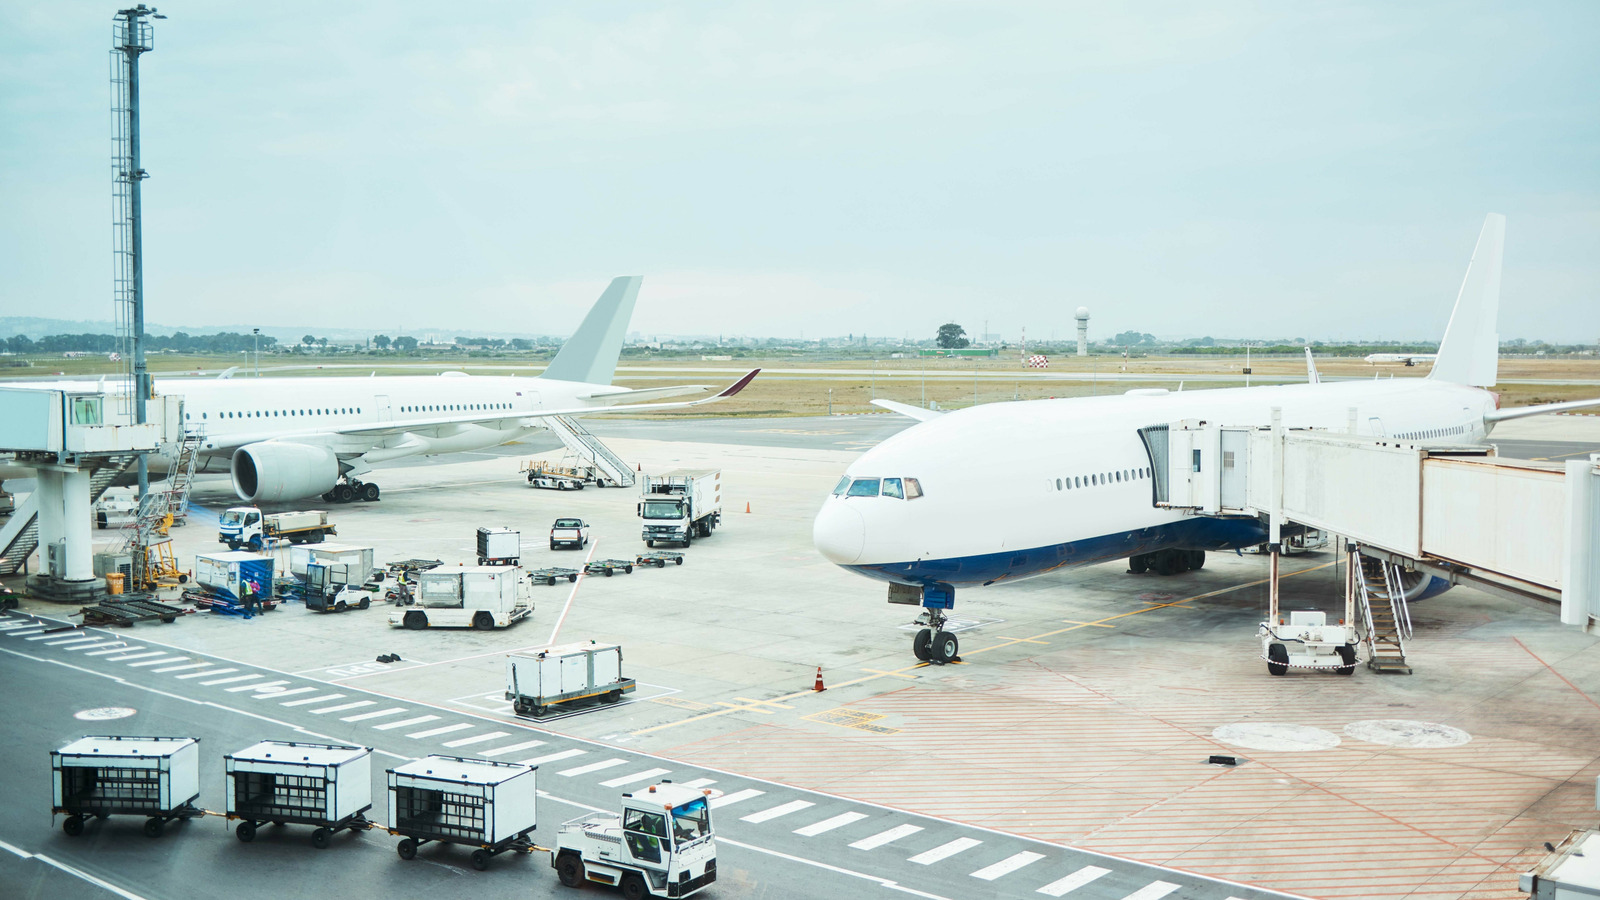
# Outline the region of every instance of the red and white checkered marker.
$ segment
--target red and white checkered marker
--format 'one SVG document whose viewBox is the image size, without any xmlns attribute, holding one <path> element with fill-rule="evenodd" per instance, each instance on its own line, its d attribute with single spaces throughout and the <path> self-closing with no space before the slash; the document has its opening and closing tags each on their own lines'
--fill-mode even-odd
<svg viewBox="0 0 1600 900">
<path fill-rule="evenodd" d="M 1035 355 L 1027 358 L 1025 363 L 1026 367 L 1037 368 L 1048 368 L 1048 360 L 1046 356 L 1042 355 Z"/>
</svg>

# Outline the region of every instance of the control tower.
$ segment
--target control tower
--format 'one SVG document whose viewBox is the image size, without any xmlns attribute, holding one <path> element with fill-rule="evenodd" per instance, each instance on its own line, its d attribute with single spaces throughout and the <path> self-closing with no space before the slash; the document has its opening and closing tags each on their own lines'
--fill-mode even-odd
<svg viewBox="0 0 1600 900">
<path fill-rule="evenodd" d="M 1081 357 L 1088 355 L 1088 335 L 1089 311 L 1087 307 L 1080 306 L 1076 312 L 1078 342 L 1077 347 L 1077 355 Z"/>
</svg>

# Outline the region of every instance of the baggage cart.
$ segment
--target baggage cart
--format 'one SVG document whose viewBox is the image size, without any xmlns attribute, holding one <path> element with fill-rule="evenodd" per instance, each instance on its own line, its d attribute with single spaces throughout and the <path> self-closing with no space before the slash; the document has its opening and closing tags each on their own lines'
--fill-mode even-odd
<svg viewBox="0 0 1600 900">
<path fill-rule="evenodd" d="M 476 534 L 476 544 L 478 565 L 519 565 L 521 549 L 520 532 L 512 529 L 479 527 Z"/>
<path fill-rule="evenodd" d="M 532 653 L 515 653 L 507 655 L 507 685 L 505 698 L 512 702 L 516 715 L 542 717 L 553 706 L 591 701 L 614 703 L 637 688 L 635 680 L 621 675 L 622 648 L 616 644 L 598 644 L 592 641 L 554 646 Z"/>
<path fill-rule="evenodd" d="M 636 564 L 643 566 L 652 565 L 661 569 L 670 563 L 682 566 L 684 558 L 682 552 L 666 551 L 653 551 L 636 557 Z"/>
<path fill-rule="evenodd" d="M 439 567 L 443 564 L 441 560 L 418 559 L 410 559 L 387 562 L 386 569 L 391 576 L 408 576 L 414 579 L 417 573 Z"/>
<path fill-rule="evenodd" d="M 364 831 L 373 826 L 366 816 L 372 805 L 370 748 L 312 743 L 265 741 L 224 757 L 228 782 L 225 814 L 229 821 L 240 820 L 235 833 L 241 842 L 253 841 L 258 827 L 268 822 L 277 826 L 300 824 L 317 826 L 311 836 L 313 847 L 327 849 L 333 834 L 343 830 Z"/>
<path fill-rule="evenodd" d="M 577 569 L 558 567 L 548 567 L 534 570 L 528 574 L 531 582 L 535 584 L 554 585 L 557 581 L 563 579 L 569 582 L 575 582 L 579 573 Z"/>
<path fill-rule="evenodd" d="M 633 571 L 634 564 L 633 560 L 615 559 L 606 559 L 589 562 L 585 567 L 584 572 L 591 575 L 600 574 L 609 577 L 619 570 L 626 574 Z"/>
<path fill-rule="evenodd" d="M 471 862 L 479 871 L 487 868 L 490 858 L 506 851 L 529 852 L 534 848 L 530 837 L 536 826 L 535 768 L 513 763 L 442 756 L 429 756 L 388 770 L 388 832 L 403 838 L 396 847 L 401 859 L 413 860 L 419 847 L 430 842 L 451 843 L 474 847 Z"/>
<path fill-rule="evenodd" d="M 156 619 L 169 624 L 175 622 L 178 616 L 187 614 L 191 611 L 175 605 L 155 601 L 152 594 L 148 599 L 141 597 L 129 597 L 125 594 L 123 599 L 106 601 L 96 605 L 82 608 L 83 624 L 87 626 L 112 626 L 131 627 L 135 622 Z"/>
<path fill-rule="evenodd" d="M 203 811 L 193 805 L 199 794 L 198 739 L 175 737 L 92 736 L 80 739 L 50 753 L 53 784 L 53 814 L 66 814 L 62 829 L 69 837 L 82 834 L 86 817 L 103 819 L 111 815 L 146 815 L 143 831 L 150 837 L 160 837 L 167 822 L 203 815 Z"/>
</svg>

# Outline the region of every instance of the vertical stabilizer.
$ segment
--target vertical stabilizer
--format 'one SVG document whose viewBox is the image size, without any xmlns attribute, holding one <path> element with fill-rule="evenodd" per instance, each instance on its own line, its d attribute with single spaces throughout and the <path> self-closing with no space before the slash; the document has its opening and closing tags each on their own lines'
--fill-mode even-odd
<svg viewBox="0 0 1600 900">
<path fill-rule="evenodd" d="M 642 278 L 638 276 L 619 276 L 613 280 L 589 312 L 575 333 L 567 341 L 540 377 L 557 380 L 604 385 L 611 384 Z"/>
<path fill-rule="evenodd" d="M 1493 386 L 1497 381 L 1498 355 L 1497 318 L 1501 280 L 1505 217 L 1499 214 L 1488 214 L 1432 369 L 1428 377 L 1443 381 L 1483 387 Z"/>
</svg>

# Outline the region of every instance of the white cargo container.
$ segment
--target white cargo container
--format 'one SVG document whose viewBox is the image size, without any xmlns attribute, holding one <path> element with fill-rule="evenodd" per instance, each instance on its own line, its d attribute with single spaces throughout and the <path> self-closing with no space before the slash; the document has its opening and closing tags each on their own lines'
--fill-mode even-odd
<svg viewBox="0 0 1600 900">
<path fill-rule="evenodd" d="M 374 567 L 374 548 L 325 542 L 292 546 L 289 550 L 290 574 L 303 581 L 307 578 L 307 568 L 310 563 L 321 563 L 333 565 L 344 565 L 352 582 L 381 581 L 384 573 Z"/>
<path fill-rule="evenodd" d="M 212 554 L 196 554 L 194 573 L 196 583 L 209 588 L 224 590 L 236 598 L 240 596 L 241 583 L 249 583 L 256 597 L 272 598 L 275 561 L 271 556 L 245 551 L 229 551 Z"/>
<path fill-rule="evenodd" d="M 53 812 L 68 815 L 62 830 L 73 837 L 83 832 L 85 817 L 130 814 L 149 816 L 143 829 L 151 838 L 161 835 L 165 822 L 204 814 L 192 804 L 198 797 L 198 739 L 171 737 L 89 736 L 50 752 L 53 781 Z"/>
<path fill-rule="evenodd" d="M 328 847 L 332 834 L 342 830 L 364 830 L 370 826 L 364 814 L 372 807 L 371 749 L 351 746 L 273 741 L 264 741 L 224 757 L 228 782 L 225 814 L 229 820 L 241 820 L 235 831 L 240 841 L 251 842 L 258 826 L 267 822 L 317 825 L 311 843 L 320 849 Z"/>
<path fill-rule="evenodd" d="M 711 469 L 699 470 L 679 469 L 656 474 L 641 475 L 642 498 L 638 506 L 638 514 L 644 520 L 642 538 L 652 548 L 658 542 L 674 542 L 688 546 L 694 538 L 708 537 L 720 525 L 721 513 L 720 471 Z"/>
<path fill-rule="evenodd" d="M 617 702 L 626 693 L 636 690 L 636 681 L 621 675 L 622 654 L 620 645 L 590 641 L 549 647 L 533 653 L 515 653 L 507 656 L 507 686 L 505 695 L 518 715 L 543 716 L 551 706 L 591 700 L 607 703 Z"/>
<path fill-rule="evenodd" d="M 416 607 L 391 612 L 389 619 L 390 625 L 416 629 L 431 627 L 471 627 L 483 630 L 507 626 L 529 615 L 533 607 L 526 595 L 526 580 L 521 567 L 483 566 L 460 566 L 453 569 L 444 568 L 419 573 Z"/>
<path fill-rule="evenodd" d="M 412 859 L 420 845 L 433 841 L 475 846 L 471 860 L 477 869 L 486 869 L 491 856 L 507 850 L 531 850 L 530 836 L 536 826 L 535 768 L 520 764 L 442 756 L 429 756 L 388 770 L 388 817 L 390 833 L 404 838 L 396 848 L 402 859 Z"/>
<path fill-rule="evenodd" d="M 520 561 L 521 546 L 520 531 L 504 528 L 495 528 L 479 527 L 477 531 L 477 560 L 479 565 L 518 565 Z"/>
</svg>

